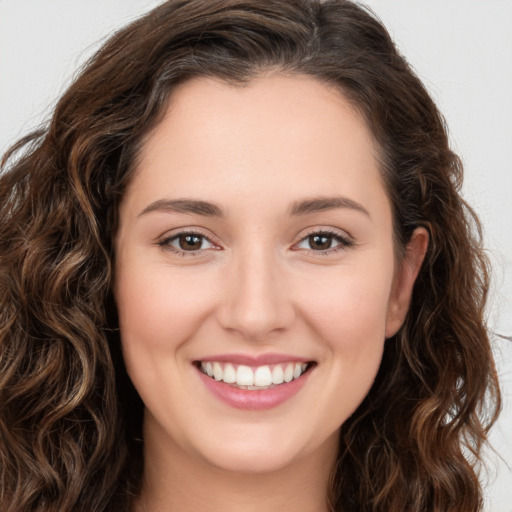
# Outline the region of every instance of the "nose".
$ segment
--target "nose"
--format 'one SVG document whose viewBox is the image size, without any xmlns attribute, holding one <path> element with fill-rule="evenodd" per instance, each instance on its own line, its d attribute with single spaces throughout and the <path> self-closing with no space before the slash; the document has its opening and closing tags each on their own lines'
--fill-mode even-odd
<svg viewBox="0 0 512 512">
<path fill-rule="evenodd" d="M 219 321 L 222 327 L 228 331 L 235 332 L 247 339 L 256 341 L 263 340 L 272 334 L 285 330 L 291 326 L 295 318 L 295 313 L 292 299 L 284 270 L 271 251 L 260 250 L 248 250 L 234 258 L 230 263 L 225 284 L 222 303 L 219 308 Z"/>
</svg>

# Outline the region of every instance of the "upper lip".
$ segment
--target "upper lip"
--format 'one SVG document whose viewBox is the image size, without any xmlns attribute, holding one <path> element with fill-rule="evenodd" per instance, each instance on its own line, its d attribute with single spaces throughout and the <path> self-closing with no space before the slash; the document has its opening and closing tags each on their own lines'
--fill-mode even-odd
<svg viewBox="0 0 512 512">
<path fill-rule="evenodd" d="M 223 354 L 216 354 L 199 358 L 195 361 L 206 362 L 220 362 L 231 363 L 250 366 L 260 366 L 274 364 L 295 362 L 296 363 L 307 363 L 312 362 L 312 359 L 289 354 L 267 353 L 254 355 L 250 354 L 244 354 L 227 353 Z"/>
</svg>

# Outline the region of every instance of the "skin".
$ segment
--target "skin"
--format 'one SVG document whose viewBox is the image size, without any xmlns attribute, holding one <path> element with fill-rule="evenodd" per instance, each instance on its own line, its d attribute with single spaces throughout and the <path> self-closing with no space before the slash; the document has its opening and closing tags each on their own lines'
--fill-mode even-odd
<svg viewBox="0 0 512 512">
<path fill-rule="evenodd" d="M 191 80 L 173 91 L 165 117 L 145 140 L 136 172 L 120 207 L 120 226 L 116 242 L 116 299 L 118 307 L 124 357 L 129 375 L 144 402 L 145 476 L 139 510 L 278 511 L 327 511 L 326 495 L 329 475 L 335 461 L 339 428 L 363 400 L 377 373 L 386 339 L 398 331 L 407 313 L 413 284 L 429 241 L 424 229 L 416 229 L 403 258 L 397 261 L 393 240 L 391 206 L 381 179 L 374 142 L 363 120 L 340 93 L 309 77 L 276 75 L 255 78 L 244 88 L 205 78 Z M 193 362 L 214 354 L 265 354 L 270 352 L 289 354 L 316 362 L 300 392 L 275 408 L 258 411 L 239 410 L 219 400 L 205 387 Z M 181 199 L 214 202 L 223 215 L 205 215 L 202 211 L 182 212 L 162 207 L 162 201 Z M 290 213 L 294 206 L 309 199 L 344 198 L 324 209 Z M 180 254 L 178 233 L 200 233 L 199 249 Z M 328 250 L 318 250 L 309 235 L 327 231 Z"/>
</svg>

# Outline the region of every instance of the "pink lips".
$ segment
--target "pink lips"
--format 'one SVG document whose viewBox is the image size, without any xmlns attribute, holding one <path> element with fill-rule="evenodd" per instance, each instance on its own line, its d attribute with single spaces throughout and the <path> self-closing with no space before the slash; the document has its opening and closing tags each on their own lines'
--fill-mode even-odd
<svg viewBox="0 0 512 512">
<path fill-rule="evenodd" d="M 261 410 L 270 409 L 283 403 L 298 393 L 308 380 L 311 372 L 307 371 L 299 378 L 287 383 L 283 383 L 269 389 L 255 390 L 248 390 L 239 388 L 221 381 L 217 381 L 203 373 L 197 368 L 199 376 L 206 387 L 215 397 L 232 407 L 248 410 Z M 225 354 L 200 359 L 204 362 L 210 361 L 225 362 L 250 366 L 260 366 L 290 362 L 299 363 L 305 363 L 312 360 L 287 355 L 275 354 L 267 354 L 256 356 Z"/>
</svg>

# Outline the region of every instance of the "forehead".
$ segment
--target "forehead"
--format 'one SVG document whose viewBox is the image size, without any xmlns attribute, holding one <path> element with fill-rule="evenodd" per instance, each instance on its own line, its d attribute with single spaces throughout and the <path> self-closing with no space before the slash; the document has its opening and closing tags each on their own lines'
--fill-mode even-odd
<svg viewBox="0 0 512 512">
<path fill-rule="evenodd" d="M 149 133 L 143 145 L 131 190 L 147 202 L 164 193 L 186 197 L 200 195 L 205 199 L 216 201 L 218 193 L 228 200 L 252 200 L 256 197 L 269 199 L 277 194 L 285 205 L 300 196 L 352 195 L 354 200 L 372 203 L 384 193 L 374 141 L 362 117 L 339 91 L 310 77 L 275 75 L 255 78 L 245 85 L 232 85 L 212 78 L 197 78 L 184 83 L 172 92 L 167 109 L 161 122 Z"/>
</svg>

